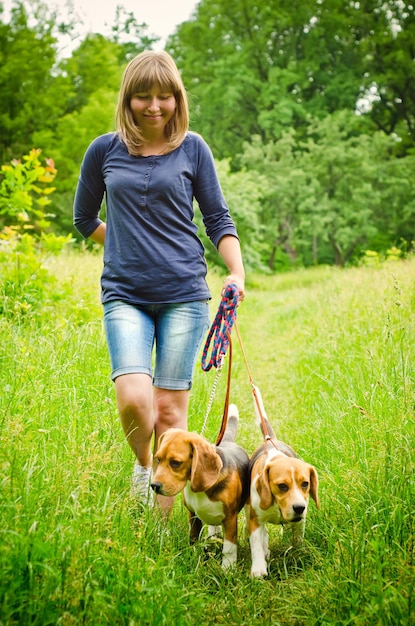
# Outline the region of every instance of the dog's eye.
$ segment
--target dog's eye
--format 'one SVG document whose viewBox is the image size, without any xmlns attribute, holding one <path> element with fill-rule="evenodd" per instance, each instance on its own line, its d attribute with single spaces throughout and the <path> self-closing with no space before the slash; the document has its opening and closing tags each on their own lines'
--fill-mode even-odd
<svg viewBox="0 0 415 626">
<path fill-rule="evenodd" d="M 286 484 L 282 483 L 277 485 L 279 490 L 282 492 L 287 492 L 289 488 L 288 487 Z"/>
<path fill-rule="evenodd" d="M 170 460 L 169 464 L 172 469 L 177 469 L 181 466 L 181 462 L 174 460 Z"/>
<path fill-rule="evenodd" d="M 308 489 L 309 485 L 309 482 L 305 481 L 301 484 L 301 486 L 304 490 Z"/>
</svg>

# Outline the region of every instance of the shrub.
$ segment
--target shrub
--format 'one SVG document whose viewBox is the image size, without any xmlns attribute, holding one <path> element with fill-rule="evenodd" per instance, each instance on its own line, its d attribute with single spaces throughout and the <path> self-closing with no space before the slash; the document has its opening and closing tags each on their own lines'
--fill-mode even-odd
<svg viewBox="0 0 415 626">
<path fill-rule="evenodd" d="M 52 159 L 45 159 L 44 166 L 40 160 L 41 150 L 32 150 L 20 160 L 14 160 L 8 165 L 3 165 L 1 169 L 3 176 L 0 186 L 0 214 L 3 218 L 3 228 L 0 234 L 0 272 L 1 286 L 0 315 L 14 316 L 18 315 L 37 314 L 38 305 L 52 303 L 66 295 L 68 289 L 50 273 L 45 264 L 48 257 L 52 254 L 58 254 L 72 238 L 70 234 L 66 236 L 58 236 L 49 231 L 53 214 L 47 213 L 47 207 L 51 204 L 50 197 L 55 188 L 51 185 L 57 173 Z"/>
</svg>

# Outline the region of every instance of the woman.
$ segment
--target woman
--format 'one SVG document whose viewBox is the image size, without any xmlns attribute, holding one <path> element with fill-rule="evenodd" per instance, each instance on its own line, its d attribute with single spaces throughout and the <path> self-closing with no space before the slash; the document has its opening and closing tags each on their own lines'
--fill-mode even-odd
<svg viewBox="0 0 415 626">
<path fill-rule="evenodd" d="M 194 368 L 203 337 L 209 326 L 208 301 L 211 297 L 206 281 L 207 270 L 203 247 L 194 224 L 193 198 L 197 199 L 207 233 L 228 268 L 229 274 L 224 282 L 222 294 L 229 283 L 237 284 L 240 301 L 244 296 L 244 269 L 237 232 L 222 194 L 210 149 L 199 135 L 188 131 L 189 113 L 186 93 L 177 68 L 169 53 L 149 51 L 140 54 L 129 63 L 122 79 L 116 115 L 117 131 L 96 138 L 87 149 L 83 160 L 74 203 L 74 224 L 82 235 L 104 245 L 104 265 L 101 280 L 104 322 L 120 419 L 126 438 L 136 457 L 133 473 L 132 490 L 140 502 L 149 503 L 152 459 L 151 445 L 154 436 L 154 450 L 161 434 L 170 427 L 187 428 L 187 412 Z M 160 497 L 159 505 L 168 513 L 174 500 Z M 106 202 L 106 223 L 100 220 L 99 214 L 104 195 Z M 152 366 L 152 353 L 155 345 L 154 372 Z"/>
</svg>

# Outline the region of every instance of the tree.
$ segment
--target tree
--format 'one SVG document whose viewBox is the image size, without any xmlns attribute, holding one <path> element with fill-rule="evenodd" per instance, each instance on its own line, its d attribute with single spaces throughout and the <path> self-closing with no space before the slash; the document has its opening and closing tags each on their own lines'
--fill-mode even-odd
<svg viewBox="0 0 415 626">
<path fill-rule="evenodd" d="M 71 91 L 72 97 L 65 103 L 65 107 L 62 111 L 61 116 L 80 110 L 88 103 L 89 98 L 102 89 L 106 89 L 110 91 L 118 91 L 122 74 L 122 64 L 120 60 L 120 46 L 116 43 L 110 41 L 100 34 L 89 34 L 73 52 L 71 57 L 62 60 L 59 65 L 59 72 L 67 77 L 68 81 L 71 85 Z"/>
<path fill-rule="evenodd" d="M 245 267 L 249 270 L 264 270 L 262 259 L 262 250 L 263 244 L 262 229 L 259 217 L 261 205 L 264 195 L 264 190 L 266 186 L 266 180 L 255 172 L 243 170 L 236 173 L 231 172 L 229 160 L 224 160 L 216 163 L 217 169 L 224 195 L 236 224 L 243 251 Z M 199 227 L 199 235 L 205 247 L 207 261 L 213 265 L 220 263 L 217 252 L 205 233 L 200 212 L 195 211 L 195 222 Z"/>
<path fill-rule="evenodd" d="M 193 121 L 196 128 L 205 134 L 219 156 L 233 156 L 252 135 L 257 134 L 265 141 L 277 139 L 286 128 L 305 126 L 306 115 L 311 113 L 315 117 L 321 117 L 340 108 L 354 108 L 361 84 L 360 50 L 354 45 L 348 12 L 342 12 L 344 2 L 332 0 L 329 4 L 311 0 L 291 3 L 289 7 L 281 0 L 252 3 L 240 0 L 230 3 L 225 0 L 201 0 L 193 19 L 181 25 L 168 43 L 168 48 L 178 60 L 186 83 L 197 105 Z M 235 140 L 228 141 L 232 134 Z M 219 131 L 218 114 L 221 122 Z"/>
<path fill-rule="evenodd" d="M 306 187 L 306 176 L 297 163 L 295 132 L 287 130 L 278 141 L 263 143 L 259 136 L 254 137 L 251 143 L 246 143 L 241 162 L 248 171 L 255 172 L 264 177 L 266 181 L 263 192 L 264 197 L 259 212 L 259 219 L 263 227 L 263 237 L 264 245 L 262 249 L 264 262 L 272 270 L 280 269 L 282 265 L 287 265 L 287 257 L 291 265 L 296 263 L 298 256 L 296 233 L 298 221 L 298 204 L 301 194 Z"/>
<path fill-rule="evenodd" d="M 127 12 L 121 5 L 117 5 L 114 22 L 111 31 L 110 41 L 117 44 L 120 50 L 120 62 L 124 63 L 130 60 L 136 55 L 143 50 L 152 48 L 154 44 L 158 42 L 160 38 L 147 34 L 148 26 L 144 23 L 139 23 L 132 12 Z"/>
<path fill-rule="evenodd" d="M 365 111 L 366 133 L 381 129 L 388 134 L 395 133 L 402 137 L 401 153 L 405 153 L 415 136 L 414 125 L 415 114 L 414 13 L 409 4 L 403 0 L 366 0 L 362 2 L 347 2 L 343 0 L 305 0 L 288 3 L 282 0 L 263 0 L 253 3 L 242 0 L 201 0 L 192 20 L 182 24 L 168 42 L 168 48 L 177 59 L 194 103 L 192 123 L 195 129 L 205 135 L 218 157 L 231 157 L 242 151 L 242 144 L 257 133 L 266 142 L 278 139 L 283 131 L 293 126 L 299 132 L 307 127 L 307 115 L 320 119 L 340 109 L 355 112 L 357 104 L 374 87 L 377 97 Z"/>
<path fill-rule="evenodd" d="M 414 164 L 413 156 L 397 160 L 393 154 L 396 139 L 379 131 L 371 136 L 358 132 L 359 118 L 348 112 L 339 112 L 321 119 L 310 122 L 306 141 L 298 140 L 294 131 L 284 133 L 279 141 L 264 144 L 259 137 L 246 146 L 241 161 L 247 169 L 259 171 L 267 180 L 267 187 L 259 217 L 264 227 L 264 241 L 267 245 L 267 262 L 271 269 L 277 269 L 276 261 L 282 262 L 280 251 L 290 258 L 291 263 L 315 264 L 323 262 L 333 263 L 342 266 L 354 259 L 369 245 L 377 243 L 376 251 L 382 241 L 382 251 L 393 245 L 403 245 L 408 249 L 411 245 L 415 213 L 415 186 L 409 173 Z"/>
<path fill-rule="evenodd" d="M 364 4 L 365 18 L 362 22 L 361 28 L 363 32 L 362 45 L 362 56 L 363 68 L 361 93 L 364 99 L 369 99 L 368 114 L 378 129 L 388 134 L 397 134 L 401 139 L 401 143 L 398 147 L 400 153 L 405 154 L 413 145 L 415 138 L 415 16 L 413 5 L 405 0 L 390 0 L 379 2 L 373 1 Z"/>
<path fill-rule="evenodd" d="M 46 5 L 34 2 L 27 6 L 22 2 L 16 2 L 13 7 L 9 24 L 0 23 L 0 89 L 1 93 L 0 106 L 0 158 L 2 163 L 12 156 L 20 156 L 30 144 L 30 137 L 33 131 L 55 119 L 59 108 L 59 102 L 55 89 L 51 94 L 51 88 L 55 81 L 52 70 L 56 62 L 56 29 L 54 19 L 45 9 Z M 65 88 L 61 82 L 58 88 L 63 96 Z"/>
</svg>

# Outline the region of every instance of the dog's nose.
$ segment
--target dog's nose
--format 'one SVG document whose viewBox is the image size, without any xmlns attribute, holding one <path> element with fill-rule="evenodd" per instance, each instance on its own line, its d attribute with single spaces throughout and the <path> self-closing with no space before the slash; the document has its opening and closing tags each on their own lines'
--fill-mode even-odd
<svg viewBox="0 0 415 626">
<path fill-rule="evenodd" d="M 303 505 L 293 505 L 293 508 L 294 512 L 298 515 L 302 515 L 305 509 L 305 506 Z"/>
<path fill-rule="evenodd" d="M 159 494 L 161 492 L 162 484 L 159 482 L 152 482 L 150 486 L 155 492 L 155 493 Z"/>
</svg>

